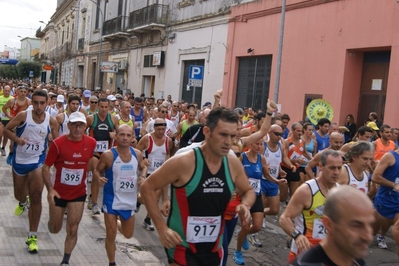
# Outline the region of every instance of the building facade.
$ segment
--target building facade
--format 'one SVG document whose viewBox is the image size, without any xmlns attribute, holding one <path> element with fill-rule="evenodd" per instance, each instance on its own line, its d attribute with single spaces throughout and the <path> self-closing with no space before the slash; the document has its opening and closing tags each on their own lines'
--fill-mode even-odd
<svg viewBox="0 0 399 266">
<path fill-rule="evenodd" d="M 282 54 L 281 73 L 278 100 L 282 107 L 282 112 L 290 115 L 293 121 L 305 120 L 305 108 L 313 98 L 321 98 L 330 102 L 334 110 L 334 121 L 343 125 L 348 114 L 353 114 L 358 125 L 362 125 L 372 111 L 377 112 L 380 118 L 392 126 L 397 124 L 395 117 L 398 107 L 395 100 L 398 99 L 399 72 L 399 3 L 395 1 L 351 0 L 287 0 Z M 227 51 L 224 72 L 223 86 L 225 90 L 222 101 L 229 106 L 252 106 L 263 109 L 267 98 L 274 98 L 277 64 L 277 57 L 280 29 L 281 9 L 281 1 L 273 0 L 263 0 L 234 6 L 231 10 L 227 41 L 230 46 Z"/>
</svg>

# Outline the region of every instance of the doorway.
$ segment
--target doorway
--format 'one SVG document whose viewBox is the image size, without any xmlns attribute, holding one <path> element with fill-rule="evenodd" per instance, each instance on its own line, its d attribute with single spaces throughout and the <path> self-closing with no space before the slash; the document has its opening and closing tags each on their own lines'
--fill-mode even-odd
<svg viewBox="0 0 399 266">
<path fill-rule="evenodd" d="M 377 112 L 379 122 L 384 120 L 384 114 L 386 97 L 387 85 L 389 70 L 390 57 L 391 51 L 382 51 L 380 52 L 365 52 L 364 55 L 362 70 L 362 75 L 358 113 L 357 117 L 358 117 L 357 125 L 362 127 L 368 118 L 370 112 Z"/>
</svg>

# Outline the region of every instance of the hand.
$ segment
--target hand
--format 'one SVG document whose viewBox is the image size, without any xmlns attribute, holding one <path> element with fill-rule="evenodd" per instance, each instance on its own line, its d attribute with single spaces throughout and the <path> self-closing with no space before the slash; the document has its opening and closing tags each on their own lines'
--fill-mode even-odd
<svg viewBox="0 0 399 266">
<path fill-rule="evenodd" d="M 146 167 L 150 166 L 150 160 L 147 158 L 144 159 L 144 164 Z"/>
<path fill-rule="evenodd" d="M 399 192 L 399 184 L 395 184 L 393 188 L 396 192 Z"/>
<path fill-rule="evenodd" d="M 307 161 L 303 159 L 298 159 L 298 164 L 303 165 L 304 163 L 305 165 Z"/>
<path fill-rule="evenodd" d="M 276 182 L 278 185 L 285 184 L 287 184 L 287 180 L 285 179 L 277 179 Z"/>
<path fill-rule="evenodd" d="M 161 244 L 166 248 L 169 249 L 174 247 L 177 245 L 182 243 L 182 240 L 179 234 L 176 232 L 167 227 L 165 228 L 167 229 L 160 231 L 158 229 L 158 233 L 160 240 Z"/>
<path fill-rule="evenodd" d="M 297 166 L 293 165 L 291 167 L 292 172 L 295 173 L 297 168 L 295 167 Z"/>
<path fill-rule="evenodd" d="M 105 183 L 107 183 L 108 179 L 103 176 L 100 176 L 98 180 L 100 186 L 104 186 Z"/>
<path fill-rule="evenodd" d="M 294 240 L 300 252 L 302 252 L 310 248 L 311 246 L 307 238 L 303 235 L 300 235 Z"/>
<path fill-rule="evenodd" d="M 282 178 L 286 178 L 287 174 L 284 170 L 280 170 L 279 173 L 279 177 Z"/>
<path fill-rule="evenodd" d="M 170 208 L 170 201 L 168 200 L 166 200 L 162 202 L 161 209 L 161 213 L 164 217 L 168 217 L 169 216 Z"/>
<path fill-rule="evenodd" d="M 241 221 L 242 226 L 245 226 L 249 224 L 251 216 L 249 208 L 247 205 L 240 203 L 236 208 L 236 213 L 238 213 Z"/>
<path fill-rule="evenodd" d="M 277 111 L 277 106 L 275 102 L 269 99 L 268 98 L 267 107 L 267 112 L 275 113 L 273 112 Z"/>
<path fill-rule="evenodd" d="M 116 133 L 114 132 L 109 132 L 109 135 L 111 139 L 115 139 L 116 137 Z"/>
<path fill-rule="evenodd" d="M 25 138 L 20 138 L 16 141 L 18 145 L 22 146 L 26 144 L 27 142 Z"/>
<path fill-rule="evenodd" d="M 214 99 L 216 102 L 220 102 L 222 96 L 223 90 L 224 89 L 219 89 L 221 90 L 217 90 L 214 95 Z"/>
<path fill-rule="evenodd" d="M 48 191 L 47 199 L 50 205 L 55 205 L 54 197 L 61 198 L 57 191 L 52 188 Z"/>
</svg>

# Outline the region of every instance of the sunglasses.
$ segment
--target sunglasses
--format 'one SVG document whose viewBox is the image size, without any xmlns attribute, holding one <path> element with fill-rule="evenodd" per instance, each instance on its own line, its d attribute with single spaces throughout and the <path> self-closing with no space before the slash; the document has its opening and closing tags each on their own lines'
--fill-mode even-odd
<svg viewBox="0 0 399 266">
<path fill-rule="evenodd" d="M 97 104 L 99 102 L 94 102 L 92 101 L 89 103 L 93 104 Z"/>
<path fill-rule="evenodd" d="M 167 113 L 167 111 L 159 111 L 162 113 Z"/>
<path fill-rule="evenodd" d="M 279 132 L 274 132 L 272 133 L 276 136 L 280 136 L 280 137 L 284 134 Z"/>
</svg>

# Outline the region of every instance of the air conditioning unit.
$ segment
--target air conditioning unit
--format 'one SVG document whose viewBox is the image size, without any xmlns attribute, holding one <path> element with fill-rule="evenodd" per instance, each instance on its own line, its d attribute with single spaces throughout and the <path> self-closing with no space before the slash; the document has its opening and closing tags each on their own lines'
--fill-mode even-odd
<svg viewBox="0 0 399 266">
<path fill-rule="evenodd" d="M 118 66 L 119 70 L 126 70 L 127 68 L 127 61 L 126 60 L 123 60 L 119 61 L 119 68 Z"/>
</svg>

